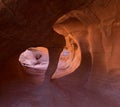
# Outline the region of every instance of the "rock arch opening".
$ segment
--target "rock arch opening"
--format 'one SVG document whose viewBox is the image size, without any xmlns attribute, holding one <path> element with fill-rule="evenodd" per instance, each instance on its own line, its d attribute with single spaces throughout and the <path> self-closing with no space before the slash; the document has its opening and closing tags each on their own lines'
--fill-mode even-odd
<svg viewBox="0 0 120 107">
<path fill-rule="evenodd" d="M 43 47 L 32 47 L 25 50 L 25 51 L 20 54 L 19 59 L 20 64 L 23 66 L 24 72 L 30 75 L 39 75 L 43 76 L 43 74 L 45 79 L 45 73 L 46 73 L 50 62 L 49 57 L 49 53 L 47 48 Z M 58 63 L 57 68 L 55 71 L 55 72 L 51 78 L 53 79 L 62 77 L 71 73 L 75 71 L 75 69 L 77 69 L 80 64 L 81 60 L 81 54 L 79 49 L 80 49 L 78 45 L 74 40 L 75 39 L 73 39 L 69 36 L 71 35 L 67 36 L 66 41 L 67 39 L 67 44 L 61 53 L 59 59 Z"/>
</svg>

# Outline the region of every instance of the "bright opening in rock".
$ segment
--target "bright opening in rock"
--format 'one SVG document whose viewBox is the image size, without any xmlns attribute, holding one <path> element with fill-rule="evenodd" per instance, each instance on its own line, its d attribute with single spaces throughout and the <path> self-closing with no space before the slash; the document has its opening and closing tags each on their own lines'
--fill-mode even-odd
<svg viewBox="0 0 120 107">
<path fill-rule="evenodd" d="M 45 73 L 47 70 L 49 63 L 49 56 L 48 49 L 44 47 L 32 47 L 28 49 L 27 49 L 22 53 L 21 54 L 19 58 L 19 61 L 23 67 L 24 68 L 24 72 L 28 73 L 26 74 L 37 75 L 45 75 Z M 52 79 L 57 78 L 59 78 L 69 74 L 75 71 L 76 67 L 77 69 L 80 64 L 81 58 L 80 50 L 78 49 L 80 49 L 73 39 L 72 39 L 69 34 L 66 38 L 67 44 L 61 53 L 59 59 L 57 68 L 55 72 L 52 77 Z"/>
<path fill-rule="evenodd" d="M 49 60 L 48 49 L 44 47 L 34 47 L 36 48 L 30 47 L 32 48 L 27 49 L 22 53 L 21 54 L 19 58 L 19 61 L 23 67 L 25 71 L 26 72 L 30 74 L 37 74 L 42 73 L 40 72 L 45 73 L 47 69 L 49 64 Z"/>
</svg>

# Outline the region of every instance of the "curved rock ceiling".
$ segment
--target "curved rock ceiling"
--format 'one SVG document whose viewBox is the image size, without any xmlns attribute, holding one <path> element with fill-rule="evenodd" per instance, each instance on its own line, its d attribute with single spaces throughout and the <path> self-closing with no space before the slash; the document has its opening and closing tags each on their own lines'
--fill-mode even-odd
<svg viewBox="0 0 120 107">
<path fill-rule="evenodd" d="M 61 0 L 54 0 L 49 2 L 49 0 L 43 0 L 39 1 L 39 0 L 34 1 L 30 0 L 1 0 L 0 3 L 0 26 L 1 44 L 2 44 L 0 48 L 2 50 L 4 47 L 4 51 L 8 52 L 8 51 L 12 49 L 14 51 L 10 51 L 8 55 L 3 52 L 2 51 L 0 59 L 3 60 L 4 60 L 8 58 L 13 55 L 13 56 L 17 53 L 21 52 L 26 49 L 33 46 L 37 46 L 54 47 L 63 47 L 65 44 L 64 39 L 63 37 L 56 34 L 52 31 L 52 27 L 55 22 L 59 17 L 73 9 L 77 8 L 81 6 L 83 7 L 88 5 L 93 0 L 85 0 L 87 1 L 82 0 L 78 0 L 75 2 L 72 1 L 72 0 L 61 2 Z M 9 47 L 6 46 L 10 45 L 9 46 Z M 13 46 L 16 45 L 16 47 Z"/>
</svg>

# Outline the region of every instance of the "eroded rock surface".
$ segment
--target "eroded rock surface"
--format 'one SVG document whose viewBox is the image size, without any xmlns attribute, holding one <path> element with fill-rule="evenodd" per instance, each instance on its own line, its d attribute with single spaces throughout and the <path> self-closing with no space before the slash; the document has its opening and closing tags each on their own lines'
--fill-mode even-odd
<svg viewBox="0 0 120 107">
<path fill-rule="evenodd" d="M 79 45 L 75 39 L 69 34 L 70 35 L 65 36 L 66 44 L 66 45 L 63 50 L 61 54 L 60 55 L 60 56 L 57 68 L 55 72 L 52 77 L 53 78 L 58 78 L 69 74 L 73 72 L 80 66 L 81 60 L 81 50 Z"/>
</svg>

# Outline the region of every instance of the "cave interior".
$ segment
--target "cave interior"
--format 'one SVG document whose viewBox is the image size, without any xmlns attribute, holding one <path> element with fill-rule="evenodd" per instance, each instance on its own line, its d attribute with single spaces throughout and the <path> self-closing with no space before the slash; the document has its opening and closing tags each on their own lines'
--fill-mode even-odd
<svg viewBox="0 0 120 107">
<path fill-rule="evenodd" d="M 0 0 L 0 68 L 0 107 L 120 107 L 120 40 L 120 0 L 68 0 L 64 1 L 60 0 Z"/>
</svg>

